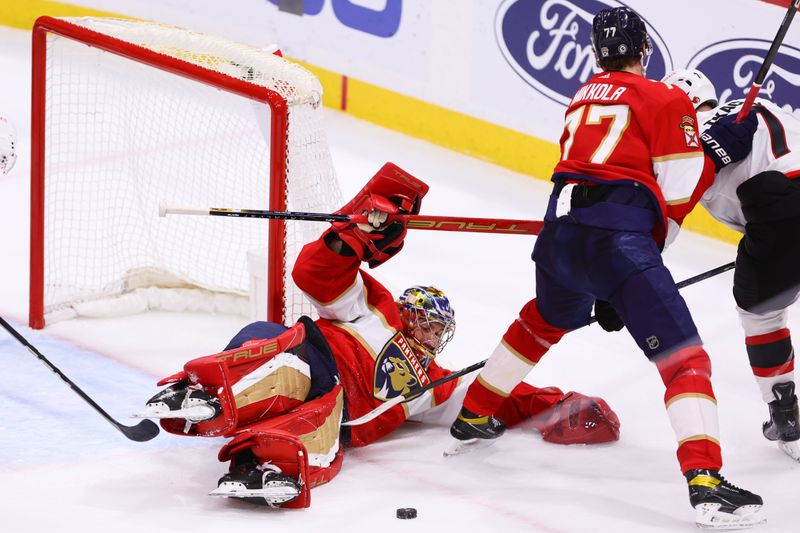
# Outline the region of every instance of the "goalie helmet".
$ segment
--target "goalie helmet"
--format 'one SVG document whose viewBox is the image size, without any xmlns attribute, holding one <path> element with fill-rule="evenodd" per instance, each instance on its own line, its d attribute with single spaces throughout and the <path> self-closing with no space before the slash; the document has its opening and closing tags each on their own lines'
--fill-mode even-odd
<svg viewBox="0 0 800 533">
<path fill-rule="evenodd" d="M 673 85 L 687 94 L 695 110 L 705 104 L 715 107 L 718 105 L 718 101 L 715 88 L 711 80 L 700 71 L 695 69 L 676 69 L 665 76 L 661 81 L 665 83 Z"/>
<path fill-rule="evenodd" d="M 642 49 L 644 44 L 645 50 L 643 59 L 651 54 L 653 49 L 644 22 L 636 12 L 627 7 L 617 7 L 600 10 L 593 19 L 592 32 L 592 47 L 598 61 L 606 59 L 625 57 L 642 57 Z"/>
<path fill-rule="evenodd" d="M 16 133 L 14 127 L 8 119 L 0 115 L 0 174 L 6 174 L 10 172 L 14 165 L 17 157 L 16 146 Z"/>
<path fill-rule="evenodd" d="M 422 366 L 426 369 L 429 364 L 453 337 L 456 325 L 453 310 L 448 299 L 442 291 L 432 286 L 414 286 L 405 290 L 396 302 L 398 307 L 405 335 L 418 352 Z"/>
</svg>

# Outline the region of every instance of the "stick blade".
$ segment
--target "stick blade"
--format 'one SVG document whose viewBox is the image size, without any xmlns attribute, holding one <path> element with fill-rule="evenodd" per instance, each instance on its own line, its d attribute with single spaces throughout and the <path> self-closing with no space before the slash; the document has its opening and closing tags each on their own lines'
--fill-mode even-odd
<svg viewBox="0 0 800 533">
<path fill-rule="evenodd" d="M 129 439 L 136 442 L 143 442 L 151 440 L 157 436 L 160 431 L 159 426 L 150 420 L 145 419 L 133 426 L 125 426 L 121 424 L 117 424 L 116 427 Z"/>
</svg>

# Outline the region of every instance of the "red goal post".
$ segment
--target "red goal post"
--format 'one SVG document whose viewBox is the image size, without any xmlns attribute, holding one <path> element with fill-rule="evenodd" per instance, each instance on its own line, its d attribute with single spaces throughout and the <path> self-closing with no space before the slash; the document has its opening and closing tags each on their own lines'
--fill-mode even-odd
<svg viewBox="0 0 800 533">
<path fill-rule="evenodd" d="M 190 217 L 158 218 L 159 202 L 232 205 L 271 210 L 334 211 L 342 202 L 320 117 L 322 90 L 318 80 L 304 68 L 268 51 L 176 27 L 132 20 L 40 17 L 33 28 L 30 280 L 29 326 L 41 329 L 48 320 L 79 315 L 106 316 L 142 310 L 140 294 L 167 291 L 165 308 L 174 309 L 176 298 L 210 298 L 211 305 L 190 300 L 185 309 L 245 309 L 250 278 L 247 266 L 247 252 L 268 249 L 268 320 L 290 322 L 311 310 L 290 280 L 290 268 L 301 245 L 317 236 L 324 225 L 277 220 L 224 222 Z M 131 305 L 130 296 L 137 293 L 137 303 Z"/>
</svg>

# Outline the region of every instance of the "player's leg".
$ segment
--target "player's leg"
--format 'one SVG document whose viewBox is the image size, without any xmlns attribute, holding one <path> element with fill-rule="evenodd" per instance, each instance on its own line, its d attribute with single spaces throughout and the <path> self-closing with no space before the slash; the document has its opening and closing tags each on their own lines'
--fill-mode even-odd
<svg viewBox="0 0 800 533">
<path fill-rule="evenodd" d="M 733 292 L 746 338 L 746 348 L 752 370 L 764 400 L 769 405 L 770 419 L 762 426 L 765 437 L 778 443 L 778 447 L 794 459 L 800 461 L 800 422 L 798 415 L 794 376 L 794 355 L 790 333 L 786 326 L 787 307 L 797 299 L 800 282 L 800 270 L 796 266 L 800 260 L 800 242 L 797 238 L 800 227 L 800 184 L 778 172 L 764 172 L 743 183 L 737 191 L 747 221 L 746 232 L 738 248 Z"/>
<path fill-rule="evenodd" d="M 789 329 L 785 327 L 787 311 L 784 309 L 756 314 L 737 307 L 746 337 L 746 348 L 751 367 L 763 399 L 768 405 L 770 419 L 763 424 L 762 432 L 769 441 L 776 441 L 780 449 L 795 460 L 800 462 L 800 419 L 798 419 L 798 403 L 795 391 L 794 368 L 794 353 Z"/>
<path fill-rule="evenodd" d="M 451 427 L 451 434 L 456 440 L 470 444 L 478 443 L 477 439 L 488 440 L 501 436 L 505 429 L 504 421 L 494 416 L 512 392 L 551 347 L 570 329 L 588 323 L 594 297 L 565 288 L 542 270 L 537 268 L 536 283 L 537 296 L 523 307 L 518 317 L 509 327 L 478 376 L 468 389 L 461 411 Z M 455 443 L 448 452 L 460 453 L 462 446 Z M 543 306 L 551 318 L 547 321 L 540 310 Z"/>
<path fill-rule="evenodd" d="M 701 343 L 689 311 L 668 270 L 661 264 L 633 274 L 609 300 L 622 318 L 631 334 L 650 360 L 654 361 L 666 387 L 664 398 L 666 409 L 678 443 L 677 458 L 689 485 L 690 502 L 697 511 L 696 521 L 700 526 L 713 527 L 722 525 L 747 526 L 764 521 L 761 512 L 762 500 L 759 496 L 728 483 L 719 473 L 722 464 L 716 399 L 711 384 L 711 363 Z"/>
</svg>

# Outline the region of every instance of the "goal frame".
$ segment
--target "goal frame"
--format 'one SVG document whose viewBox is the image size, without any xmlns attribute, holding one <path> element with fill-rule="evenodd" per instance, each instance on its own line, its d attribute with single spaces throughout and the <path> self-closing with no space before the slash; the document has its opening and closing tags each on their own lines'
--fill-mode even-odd
<svg viewBox="0 0 800 533">
<path fill-rule="evenodd" d="M 29 327 L 41 330 L 45 325 L 44 303 L 45 213 L 46 84 L 47 44 L 48 34 L 54 34 L 156 68 L 268 105 L 271 111 L 270 153 L 285 155 L 281 157 L 271 157 L 269 163 L 269 210 L 286 211 L 286 178 L 287 168 L 286 153 L 289 110 L 286 100 L 275 91 L 171 57 L 163 55 L 107 35 L 50 16 L 42 16 L 36 20 L 32 32 L 32 89 L 31 114 L 30 265 L 29 294 Z M 286 226 L 284 220 L 268 220 L 268 226 L 267 319 L 279 323 L 283 321 L 285 303 L 284 298 L 285 257 L 286 247 L 283 238 Z"/>
</svg>

